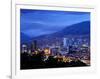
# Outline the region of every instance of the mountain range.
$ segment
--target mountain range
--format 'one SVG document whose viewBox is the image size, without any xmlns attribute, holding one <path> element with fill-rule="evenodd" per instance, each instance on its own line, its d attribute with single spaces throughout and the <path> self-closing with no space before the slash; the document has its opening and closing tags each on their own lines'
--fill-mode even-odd
<svg viewBox="0 0 100 79">
<path fill-rule="evenodd" d="M 52 38 L 56 38 L 54 37 L 62 38 L 68 36 L 84 36 L 89 37 L 90 35 L 90 21 L 86 21 L 79 23 L 68 26 L 67 26 L 63 29 L 57 32 L 51 34 L 47 34 L 35 37 L 32 38 L 22 33 L 21 34 L 21 42 L 28 42 L 33 40 L 34 39 L 44 39 L 49 38 L 47 39 Z"/>
</svg>

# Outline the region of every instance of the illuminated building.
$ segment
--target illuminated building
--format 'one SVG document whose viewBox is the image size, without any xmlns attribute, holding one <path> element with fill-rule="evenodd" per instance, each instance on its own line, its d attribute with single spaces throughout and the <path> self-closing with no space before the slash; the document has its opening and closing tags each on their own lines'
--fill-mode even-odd
<svg viewBox="0 0 100 79">
<path fill-rule="evenodd" d="M 48 59 L 51 54 L 50 48 L 44 48 L 44 56 L 43 61 L 49 60 Z"/>
<path fill-rule="evenodd" d="M 63 56 L 63 62 L 71 62 L 72 61 L 71 58 Z"/>
<path fill-rule="evenodd" d="M 22 51 L 22 53 L 27 53 L 28 51 L 27 45 L 25 44 L 23 44 L 21 49 Z"/>
<path fill-rule="evenodd" d="M 89 52 L 89 47 L 85 44 L 83 44 L 81 48 L 81 52 L 83 52 L 84 53 Z"/>
<path fill-rule="evenodd" d="M 45 48 L 44 51 L 44 55 L 51 55 L 51 53 L 50 48 Z"/>
<path fill-rule="evenodd" d="M 31 50 L 28 50 L 28 54 L 31 54 Z"/>
</svg>

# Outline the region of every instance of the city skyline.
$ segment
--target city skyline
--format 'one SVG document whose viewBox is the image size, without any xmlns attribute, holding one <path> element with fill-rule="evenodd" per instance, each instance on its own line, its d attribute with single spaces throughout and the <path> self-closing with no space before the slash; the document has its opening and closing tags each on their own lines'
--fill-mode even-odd
<svg viewBox="0 0 100 79">
<path fill-rule="evenodd" d="M 91 65 L 90 60 L 90 22 L 91 24 L 90 17 L 90 13 L 88 12 L 63 11 L 49 10 L 43 10 L 21 9 L 20 12 L 21 12 L 20 19 L 20 60 L 21 64 L 20 67 L 22 69 L 35 69 L 46 68 L 50 68 L 69 67 L 77 67 L 81 66 L 81 67 L 85 66 L 89 66 Z"/>
</svg>

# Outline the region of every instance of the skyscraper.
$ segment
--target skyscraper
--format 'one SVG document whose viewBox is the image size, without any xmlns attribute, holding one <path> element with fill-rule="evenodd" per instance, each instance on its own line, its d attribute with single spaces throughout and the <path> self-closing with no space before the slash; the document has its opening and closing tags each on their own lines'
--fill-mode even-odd
<svg viewBox="0 0 100 79">
<path fill-rule="evenodd" d="M 63 46 L 65 47 L 67 44 L 67 38 L 63 38 Z"/>
<path fill-rule="evenodd" d="M 35 39 L 32 43 L 31 50 L 36 50 L 37 48 L 37 41 Z"/>
</svg>

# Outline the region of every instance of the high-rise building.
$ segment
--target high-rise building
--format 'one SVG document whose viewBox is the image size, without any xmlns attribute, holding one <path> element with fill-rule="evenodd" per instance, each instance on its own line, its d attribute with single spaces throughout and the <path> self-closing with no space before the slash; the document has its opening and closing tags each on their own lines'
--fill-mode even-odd
<svg viewBox="0 0 100 79">
<path fill-rule="evenodd" d="M 67 44 L 67 38 L 63 38 L 63 46 L 65 47 Z"/>
<path fill-rule="evenodd" d="M 35 39 L 32 43 L 31 48 L 31 50 L 36 50 L 37 48 L 37 41 Z"/>
</svg>

